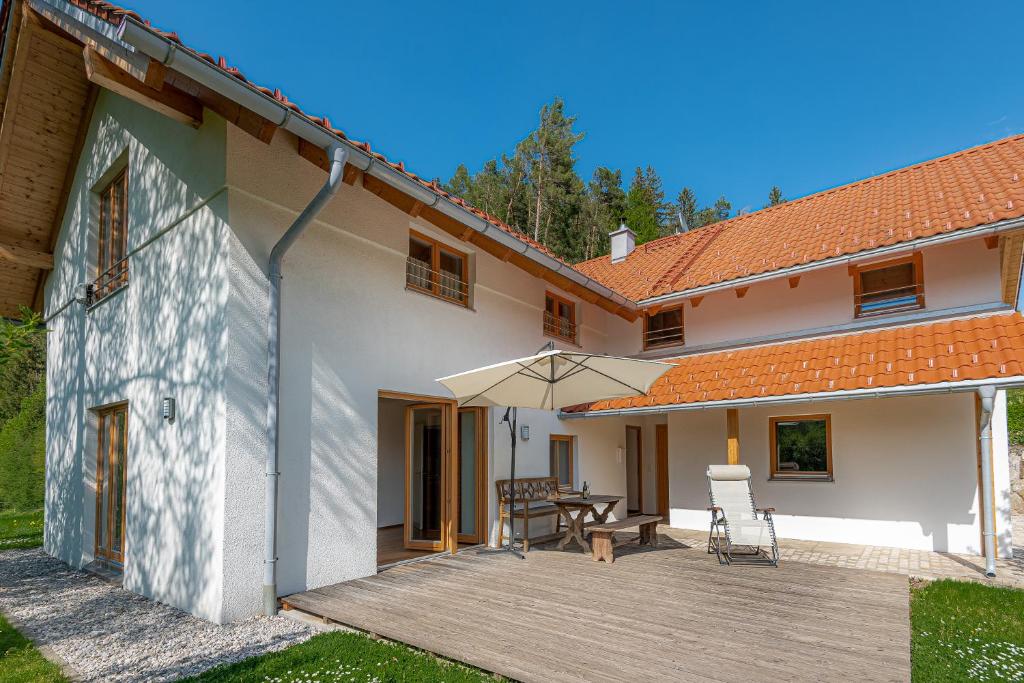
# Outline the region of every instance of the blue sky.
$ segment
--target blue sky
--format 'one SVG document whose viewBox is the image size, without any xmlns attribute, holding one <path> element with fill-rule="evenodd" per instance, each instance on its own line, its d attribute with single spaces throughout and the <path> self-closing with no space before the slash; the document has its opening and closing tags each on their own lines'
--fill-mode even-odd
<svg viewBox="0 0 1024 683">
<path fill-rule="evenodd" d="M 461 161 L 473 169 L 511 148 L 535 126 L 540 106 L 560 95 L 587 138 L 578 146 L 578 172 L 587 179 L 598 164 L 622 169 L 627 181 L 636 165 L 654 165 L 670 197 L 689 184 L 704 204 L 724 193 L 738 207 L 760 208 L 774 183 L 792 198 L 1024 131 L 1024 91 L 1019 48 L 1024 3 L 972 1 L 817 3 L 713 2 L 375 2 L 167 2 L 163 0 L 125 0 L 159 28 L 178 31 L 187 44 L 227 58 L 253 81 L 282 90 L 311 114 L 327 114 L 333 124 L 427 177 L 448 178 Z"/>
</svg>

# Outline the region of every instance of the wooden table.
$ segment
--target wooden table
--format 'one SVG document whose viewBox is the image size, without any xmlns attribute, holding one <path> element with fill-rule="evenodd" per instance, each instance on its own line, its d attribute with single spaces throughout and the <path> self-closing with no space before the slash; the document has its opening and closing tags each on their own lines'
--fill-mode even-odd
<svg viewBox="0 0 1024 683">
<path fill-rule="evenodd" d="M 618 502 L 622 500 L 623 496 L 593 494 L 585 498 L 578 496 L 572 496 L 552 498 L 551 502 L 558 507 L 560 515 L 566 526 L 565 536 L 559 542 L 557 546 L 560 550 L 575 539 L 588 554 L 592 550 L 584 537 L 585 519 L 589 514 L 593 515 L 594 520 L 593 524 L 604 524 Z M 601 511 L 596 510 L 598 505 L 605 505 Z M 572 512 L 578 513 L 573 517 Z"/>
</svg>

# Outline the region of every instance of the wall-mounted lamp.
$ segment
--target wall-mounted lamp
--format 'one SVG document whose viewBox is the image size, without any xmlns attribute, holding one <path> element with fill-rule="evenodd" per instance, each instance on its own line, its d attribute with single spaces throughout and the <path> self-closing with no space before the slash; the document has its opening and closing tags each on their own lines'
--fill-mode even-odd
<svg viewBox="0 0 1024 683">
<path fill-rule="evenodd" d="M 520 428 L 521 436 L 521 440 L 528 441 L 530 437 L 530 430 L 528 425 L 522 425 Z"/>
<path fill-rule="evenodd" d="M 174 423 L 176 412 L 176 400 L 172 397 L 165 397 L 162 401 L 162 418 L 169 423 Z"/>
</svg>

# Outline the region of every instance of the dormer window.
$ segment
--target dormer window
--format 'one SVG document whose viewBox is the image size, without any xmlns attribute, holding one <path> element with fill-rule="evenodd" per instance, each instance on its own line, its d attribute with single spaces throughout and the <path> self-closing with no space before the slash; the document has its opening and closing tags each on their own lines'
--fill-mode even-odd
<svg viewBox="0 0 1024 683">
<path fill-rule="evenodd" d="M 683 310 L 681 305 L 668 308 L 663 308 L 654 313 L 646 312 L 644 316 L 643 345 L 644 349 L 684 345 L 684 333 Z"/>
<path fill-rule="evenodd" d="M 855 313 L 856 318 L 919 309 L 924 307 L 924 293 L 922 259 L 921 252 L 906 257 L 885 262 L 851 267 L 851 271 L 854 279 Z"/>
<path fill-rule="evenodd" d="M 406 278 L 407 287 L 463 306 L 469 306 L 469 278 L 468 255 L 438 241 L 414 231 L 410 231 Z"/>
<path fill-rule="evenodd" d="M 545 335 L 573 343 L 577 343 L 576 303 L 547 291 L 545 298 L 545 306 L 543 328 Z"/>
</svg>

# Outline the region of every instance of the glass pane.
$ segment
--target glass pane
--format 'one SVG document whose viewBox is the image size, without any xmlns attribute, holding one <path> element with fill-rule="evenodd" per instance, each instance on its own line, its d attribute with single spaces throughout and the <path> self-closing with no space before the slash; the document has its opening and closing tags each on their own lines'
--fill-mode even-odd
<svg viewBox="0 0 1024 683">
<path fill-rule="evenodd" d="M 913 305 L 917 303 L 917 288 L 913 263 L 907 263 L 860 272 L 862 297 L 860 303 L 862 312 L 868 312 L 879 309 L 900 307 Z"/>
<path fill-rule="evenodd" d="M 109 486 L 107 479 L 108 475 L 109 434 L 110 424 L 105 416 L 100 416 L 98 426 L 98 456 L 96 477 L 98 502 L 97 507 L 96 532 L 96 546 L 101 555 L 108 545 L 107 537 L 108 501 L 107 491 Z"/>
<path fill-rule="evenodd" d="M 660 312 L 648 318 L 647 335 L 648 344 L 658 344 L 679 343 L 683 341 L 682 316 L 682 310 L 678 308 Z"/>
<path fill-rule="evenodd" d="M 116 553 L 121 553 L 123 549 L 123 528 L 125 493 L 125 481 L 127 450 L 127 434 L 126 411 L 120 410 L 114 415 L 114 445 L 111 464 L 112 478 L 110 491 L 111 525 L 111 550 Z"/>
<path fill-rule="evenodd" d="M 410 237 L 409 258 L 407 265 L 407 284 L 423 289 L 432 290 L 432 244 Z"/>
<path fill-rule="evenodd" d="M 569 440 L 552 438 L 550 444 L 551 476 L 557 476 L 560 487 L 572 488 L 571 449 L 571 443 Z"/>
<path fill-rule="evenodd" d="M 827 435 L 826 420 L 795 420 L 776 423 L 777 469 L 780 473 L 828 473 Z"/>
<path fill-rule="evenodd" d="M 478 413 L 474 411 L 459 411 L 459 498 L 458 533 L 473 535 L 477 533 L 476 527 L 477 511 L 477 441 L 478 427 L 477 423 Z"/>
<path fill-rule="evenodd" d="M 437 406 L 412 409 L 410 441 L 409 506 L 407 513 L 411 522 L 411 539 L 436 541 L 441 539 L 442 497 L 442 448 L 443 430 L 442 409 Z"/>
<path fill-rule="evenodd" d="M 440 254 L 440 287 L 442 296 L 460 301 L 464 301 L 466 294 L 464 284 L 462 280 L 464 257 L 442 250 Z"/>
</svg>

